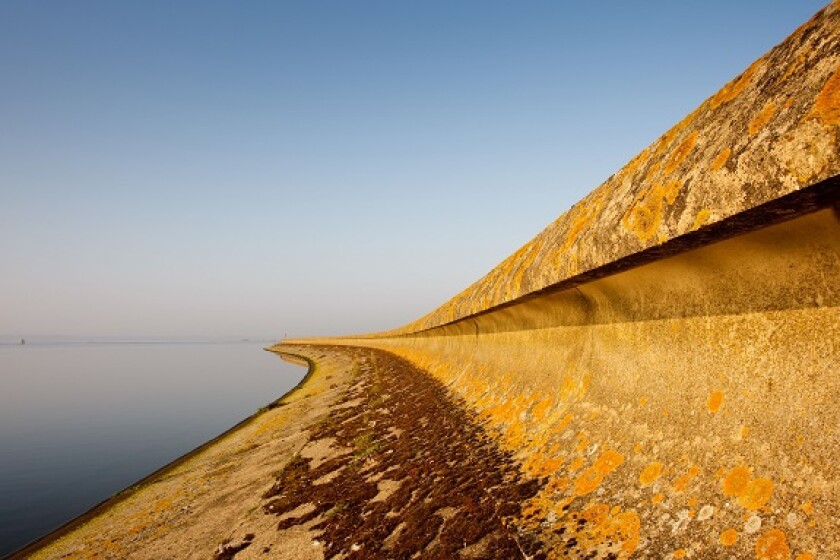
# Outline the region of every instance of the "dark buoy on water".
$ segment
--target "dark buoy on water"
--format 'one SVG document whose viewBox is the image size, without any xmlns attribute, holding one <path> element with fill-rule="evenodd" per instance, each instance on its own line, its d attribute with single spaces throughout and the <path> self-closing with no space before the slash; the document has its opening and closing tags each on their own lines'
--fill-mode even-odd
<svg viewBox="0 0 840 560">
<path fill-rule="evenodd" d="M 23 338 L 22 337 L 19 341 L 19 345 L 25 345 L 26 343 L 25 339 Z"/>
</svg>

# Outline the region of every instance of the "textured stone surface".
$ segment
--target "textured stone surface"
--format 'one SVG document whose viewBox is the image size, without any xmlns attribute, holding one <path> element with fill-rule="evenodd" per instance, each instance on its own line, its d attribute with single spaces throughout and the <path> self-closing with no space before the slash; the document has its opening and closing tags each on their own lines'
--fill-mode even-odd
<svg viewBox="0 0 840 560">
<path fill-rule="evenodd" d="M 480 312 L 683 235 L 840 173 L 840 5 L 835 1 L 720 90 L 537 236 L 476 283 L 427 316 L 394 332 L 405 333 L 437 326 Z"/>
</svg>

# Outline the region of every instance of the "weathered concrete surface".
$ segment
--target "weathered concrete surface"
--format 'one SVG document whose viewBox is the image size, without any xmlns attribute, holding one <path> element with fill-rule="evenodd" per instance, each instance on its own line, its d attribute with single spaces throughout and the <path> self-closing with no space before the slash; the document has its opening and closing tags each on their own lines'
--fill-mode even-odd
<svg viewBox="0 0 840 560">
<path fill-rule="evenodd" d="M 388 349 L 431 372 L 474 409 L 504 451 L 515 454 L 527 476 L 545 481 L 539 493 L 527 502 L 516 527 L 546 545 L 546 551 L 558 558 L 596 556 L 664 558 L 673 553 L 702 558 L 721 557 L 795 558 L 792 553 L 811 553 L 824 558 L 840 557 L 840 482 L 836 460 L 840 438 L 838 346 L 840 339 L 840 227 L 835 209 L 830 208 L 562 291 L 551 293 L 416 336 L 330 341 Z M 774 556 L 757 552 L 763 544 L 792 554 Z"/>
</svg>

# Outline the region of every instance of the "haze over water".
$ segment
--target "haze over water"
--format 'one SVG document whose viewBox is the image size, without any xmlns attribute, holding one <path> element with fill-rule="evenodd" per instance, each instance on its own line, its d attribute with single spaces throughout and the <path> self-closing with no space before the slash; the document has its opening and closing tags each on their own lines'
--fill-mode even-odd
<svg viewBox="0 0 840 560">
<path fill-rule="evenodd" d="M 307 371 L 262 350 L 266 342 L 211 343 L 37 342 L 20 345 L 0 344 L 0 553 L 0 557 L 55 528 L 150 473 L 219 434 L 294 387 Z"/>
</svg>

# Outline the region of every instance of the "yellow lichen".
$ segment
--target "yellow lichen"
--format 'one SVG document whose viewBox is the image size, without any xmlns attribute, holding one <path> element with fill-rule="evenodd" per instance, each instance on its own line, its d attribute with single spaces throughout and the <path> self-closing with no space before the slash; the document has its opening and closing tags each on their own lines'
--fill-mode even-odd
<svg viewBox="0 0 840 560">
<path fill-rule="evenodd" d="M 813 554 L 809 552 L 804 552 L 797 555 L 797 556 L 795 560 L 815 560 L 815 558 Z"/>
<path fill-rule="evenodd" d="M 747 510 L 755 510 L 759 509 L 767 503 L 771 498 L 774 486 L 772 481 L 766 478 L 758 478 L 750 480 L 738 498 L 738 503 Z"/>
<path fill-rule="evenodd" d="M 827 126 L 835 126 L 840 125 L 840 70 L 836 70 L 827 81 L 817 96 L 813 106 L 806 118 L 813 118 Z"/>
<path fill-rule="evenodd" d="M 665 175 L 669 175 L 674 172 L 677 168 L 686 158 L 694 148 L 696 146 L 698 139 L 698 132 L 695 130 L 690 133 L 670 155 L 663 169 Z"/>
<path fill-rule="evenodd" d="M 674 559 L 683 559 L 685 558 L 687 554 L 686 550 L 681 548 L 674 551 L 673 556 Z"/>
<path fill-rule="evenodd" d="M 707 408 L 710 414 L 715 414 L 718 412 L 722 405 L 724 397 L 724 392 L 717 390 L 712 393 L 709 397 L 707 401 Z"/>
<path fill-rule="evenodd" d="M 743 73 L 738 77 L 727 84 L 710 99 L 709 104 L 712 110 L 723 104 L 733 100 L 743 92 L 752 82 L 755 74 L 762 62 L 762 58 L 755 62 Z"/>
<path fill-rule="evenodd" d="M 738 532 L 735 530 L 730 528 L 722 532 L 720 536 L 719 541 L 722 545 L 727 546 L 731 546 L 735 544 L 738 538 Z"/>
<path fill-rule="evenodd" d="M 776 104 L 771 100 L 766 103 L 756 116 L 752 119 L 748 125 L 748 131 L 750 136 L 754 136 L 756 134 L 769 123 L 776 111 Z"/>
<path fill-rule="evenodd" d="M 552 528 L 555 532 L 562 533 L 565 538 L 574 538 L 577 542 L 579 547 L 584 550 L 594 550 L 606 544 L 621 544 L 618 553 L 618 558 L 629 558 L 640 544 L 640 530 L 641 524 L 637 513 L 633 510 L 623 511 L 619 505 L 611 508 L 606 504 L 598 503 L 592 503 L 579 513 L 573 513 L 555 524 Z M 555 555 L 556 558 L 566 558 L 563 556 Z"/>
<path fill-rule="evenodd" d="M 697 465 L 693 465 L 688 472 L 681 476 L 676 479 L 673 484 L 674 488 L 677 492 L 685 492 L 687 488 L 689 483 L 700 473 L 700 469 Z"/>
<path fill-rule="evenodd" d="M 806 58 L 808 52 L 802 52 L 788 67 L 784 74 L 781 78 L 781 81 L 785 81 L 794 73 L 799 70 Z"/>
<path fill-rule="evenodd" d="M 654 236 L 662 221 L 662 201 L 661 197 L 653 195 L 654 188 L 643 191 L 637 198 L 622 218 L 622 225 L 629 231 L 635 234 L 641 241 L 646 242 Z"/>
<path fill-rule="evenodd" d="M 751 477 L 751 472 L 746 466 L 740 466 L 732 469 L 726 476 L 722 482 L 722 490 L 725 495 L 736 496 L 744 492 Z"/>
<path fill-rule="evenodd" d="M 790 549 L 787 543 L 786 535 L 780 529 L 771 529 L 763 534 L 757 541 L 755 545 L 755 552 L 758 560 L 790 560 Z"/>
<path fill-rule="evenodd" d="M 707 223 L 711 215 L 711 211 L 708 209 L 701 209 L 697 214 L 693 223 L 692 230 L 696 230 L 698 229 Z"/>
<path fill-rule="evenodd" d="M 599 487 L 605 477 L 611 473 L 621 465 L 624 461 L 624 456 L 615 450 L 609 449 L 600 456 L 592 466 L 582 472 L 574 481 L 574 491 L 577 496 L 581 496 L 589 494 Z"/>
<path fill-rule="evenodd" d="M 664 495 L 661 493 L 656 493 L 651 499 L 651 503 L 655 505 L 658 504 L 662 503 L 664 499 Z"/>
<path fill-rule="evenodd" d="M 718 154 L 712 162 L 710 166 L 711 170 L 716 171 L 720 170 L 726 163 L 731 155 L 732 151 L 731 148 L 727 147 Z"/>
<path fill-rule="evenodd" d="M 646 466 L 641 472 L 639 477 L 639 481 L 642 486 L 649 486 L 660 477 L 663 469 L 663 464 L 659 462 L 655 462 Z"/>
</svg>

